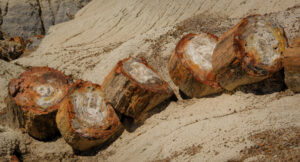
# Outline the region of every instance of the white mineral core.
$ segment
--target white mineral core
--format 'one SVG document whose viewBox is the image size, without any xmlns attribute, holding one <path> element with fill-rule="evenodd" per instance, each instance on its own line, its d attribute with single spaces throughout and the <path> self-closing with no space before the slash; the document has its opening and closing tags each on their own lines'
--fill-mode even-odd
<svg viewBox="0 0 300 162">
<path fill-rule="evenodd" d="M 148 83 L 146 82 L 152 83 L 154 84 L 158 78 L 159 78 L 157 74 L 156 74 L 150 69 L 143 64 L 138 62 L 132 62 L 130 65 L 130 66 L 132 70 L 129 71 L 129 74 L 135 79 L 139 82 L 142 83 Z"/>
<path fill-rule="evenodd" d="M 100 90 L 94 90 L 90 88 L 89 88 L 85 90 L 87 91 L 80 91 L 82 92 L 75 91 L 71 96 L 71 100 L 73 104 L 73 108 L 75 113 L 75 117 L 72 121 L 72 124 L 74 128 L 77 132 L 81 133 L 84 135 L 89 136 L 85 130 L 87 129 L 85 128 L 97 127 L 101 126 L 103 124 L 103 120 L 106 118 L 107 112 L 107 107 L 100 94 Z"/>
<path fill-rule="evenodd" d="M 193 62 L 203 69 L 204 69 L 208 70 L 212 68 L 212 57 L 213 51 L 216 45 L 217 41 L 209 37 L 205 34 L 202 34 L 195 36 L 187 45 L 185 52 L 186 57 Z"/>
<path fill-rule="evenodd" d="M 49 84 L 45 84 L 35 87 L 35 91 L 40 95 L 39 99 L 38 99 L 36 104 L 42 108 L 44 110 L 51 106 L 55 104 L 62 99 L 62 91 L 60 89 L 56 89 L 54 88 Z"/>
<path fill-rule="evenodd" d="M 274 60 L 275 60 L 281 56 L 281 54 L 277 49 L 279 46 L 279 41 L 274 37 L 273 32 L 277 32 L 272 27 L 268 22 L 263 20 L 259 20 L 253 24 L 250 24 L 254 30 L 250 30 L 245 32 L 243 35 L 243 37 L 247 43 L 245 47 L 245 52 L 251 51 L 252 50 L 256 50 L 259 56 L 260 60 L 260 62 L 264 65 L 272 65 Z"/>
</svg>

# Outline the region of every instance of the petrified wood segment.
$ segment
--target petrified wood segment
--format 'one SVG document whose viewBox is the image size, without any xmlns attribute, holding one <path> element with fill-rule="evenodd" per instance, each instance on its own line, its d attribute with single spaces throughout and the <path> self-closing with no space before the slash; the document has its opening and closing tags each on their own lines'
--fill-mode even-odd
<svg viewBox="0 0 300 162">
<path fill-rule="evenodd" d="M 101 88 L 99 85 L 86 82 L 80 80 L 75 83 L 74 88 L 71 92 L 70 95 L 65 98 L 60 105 L 56 118 L 57 125 L 66 142 L 70 144 L 75 150 L 84 151 L 94 147 L 102 144 L 115 135 L 121 130 L 122 126 L 117 115 L 111 105 L 105 103 L 103 99 L 103 93 Z"/>
<path fill-rule="evenodd" d="M 151 67 L 142 59 L 127 58 L 117 63 L 116 66 L 105 79 L 102 85 L 107 101 L 112 104 L 116 111 L 120 112 L 120 113 L 134 118 L 137 120 L 139 120 L 141 114 L 151 109 L 157 105 L 173 95 L 173 92 L 170 88 L 167 83 L 160 78 L 157 73 L 153 71 Z"/>
<path fill-rule="evenodd" d="M 12 97 L 14 102 L 16 103 L 17 107 L 12 104 L 9 108 L 19 112 L 20 113 L 15 113 L 20 116 L 17 118 L 24 118 L 25 124 L 25 130 L 32 136 L 38 139 L 43 140 L 53 138 L 59 133 L 56 125 L 55 118 L 57 111 L 58 106 L 61 101 L 68 93 L 70 88 L 71 78 L 67 77 L 62 73 L 56 70 L 46 67 L 35 67 L 27 71 L 22 74 L 17 78 L 10 81 L 9 88 L 10 97 Z"/>
<path fill-rule="evenodd" d="M 179 42 L 176 47 L 175 51 L 172 55 L 170 59 L 168 67 L 171 78 L 176 85 L 180 87 L 178 88 L 189 97 L 200 97 L 220 92 L 222 90 L 219 86 L 212 72 L 212 66 L 211 62 L 213 51 L 217 42 L 218 38 L 211 34 L 202 33 L 200 34 L 189 34 L 183 37 Z"/>
<path fill-rule="evenodd" d="M 290 47 L 288 48 L 287 49 L 284 54 L 284 59 L 283 63 L 285 76 L 285 82 L 288 88 L 295 92 L 300 92 L 300 36 L 298 36 L 292 43 Z"/>
<path fill-rule="evenodd" d="M 260 81 L 270 76 L 282 68 L 282 55 L 287 45 L 287 40 L 282 28 L 265 17 L 258 15 L 254 15 L 245 18 L 220 38 L 214 51 L 212 62 L 213 67 L 213 71 L 217 78 L 220 86 L 228 90 L 232 90 L 239 86 Z"/>
</svg>

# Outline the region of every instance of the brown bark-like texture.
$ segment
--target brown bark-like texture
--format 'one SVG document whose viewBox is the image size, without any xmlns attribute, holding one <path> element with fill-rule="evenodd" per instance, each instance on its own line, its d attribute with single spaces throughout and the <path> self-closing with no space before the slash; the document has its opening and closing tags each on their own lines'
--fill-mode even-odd
<svg viewBox="0 0 300 162">
<path fill-rule="evenodd" d="M 175 51 L 172 55 L 169 62 L 168 67 L 170 76 L 173 81 L 179 88 L 183 93 L 190 97 L 197 97 L 197 98 L 217 93 L 223 90 L 218 84 L 215 77 L 212 72 L 212 66 L 211 61 L 214 48 L 219 38 L 211 34 L 202 33 L 200 34 L 189 34 L 183 37 L 179 42 L 176 47 Z"/>
<path fill-rule="evenodd" d="M 111 105 L 106 103 L 103 99 L 103 93 L 100 85 L 94 84 L 84 81 L 79 80 L 74 84 L 73 89 L 67 97 L 63 100 L 61 104 L 58 112 L 56 118 L 57 125 L 62 135 L 67 143 L 71 145 L 73 149 L 80 151 L 86 151 L 97 146 L 100 146 L 113 137 L 118 134 L 123 128 L 117 115 Z"/>
<path fill-rule="evenodd" d="M 295 92 L 300 92 L 300 36 L 298 36 L 292 43 L 289 48 L 288 47 L 284 54 L 284 58 L 283 62 L 285 77 L 285 82 L 288 88 Z"/>
<path fill-rule="evenodd" d="M 12 79 L 9 85 L 9 92 L 10 96 L 7 98 L 14 102 L 8 102 L 8 109 L 16 116 L 13 118 L 19 119 L 20 127 L 24 126 L 26 130 L 31 136 L 40 140 L 46 140 L 55 138 L 59 133 L 56 125 L 55 118 L 57 112 L 58 106 L 64 97 L 68 94 L 72 80 L 68 77 L 62 73 L 54 69 L 46 67 L 35 67 L 23 73 L 16 79 Z"/>
<path fill-rule="evenodd" d="M 120 113 L 133 118 L 136 120 L 142 120 L 144 114 L 148 111 L 153 108 L 160 103 L 172 96 L 173 92 L 167 83 L 147 64 L 145 60 L 141 59 L 127 58 L 120 61 L 105 79 L 102 85 L 105 94 L 105 98 L 107 102 L 111 103 L 115 110 Z"/>
<path fill-rule="evenodd" d="M 281 27 L 264 16 L 256 15 L 246 17 L 229 31 L 222 36 L 218 42 L 214 52 L 212 60 L 213 72 L 216 76 L 220 86 L 228 90 L 232 90 L 241 85 L 249 84 L 260 81 L 269 77 L 282 68 L 282 55 L 287 45 L 287 40 L 284 31 Z"/>
<path fill-rule="evenodd" d="M 23 128 L 24 128 L 25 124 L 25 120 L 23 111 L 20 108 L 13 99 L 12 96 L 8 95 L 5 99 L 5 103 L 7 104 L 7 109 L 5 109 L 5 111 L 0 113 L 0 115 L 3 115 L 0 118 L 0 122 L 1 124 L 9 127 L 14 129 Z M 2 113 L 4 114 L 1 114 Z"/>
</svg>

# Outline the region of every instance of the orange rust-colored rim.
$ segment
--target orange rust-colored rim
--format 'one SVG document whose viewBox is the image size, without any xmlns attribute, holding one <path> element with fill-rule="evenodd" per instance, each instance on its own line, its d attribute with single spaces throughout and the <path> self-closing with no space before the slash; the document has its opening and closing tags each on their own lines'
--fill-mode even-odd
<svg viewBox="0 0 300 162">
<path fill-rule="evenodd" d="M 131 81 L 139 87 L 143 89 L 146 89 L 153 92 L 160 92 L 166 93 L 164 92 L 171 93 L 173 92 L 170 92 L 168 83 L 162 79 L 158 73 L 150 66 L 149 66 L 144 58 L 136 59 L 141 62 L 140 63 L 144 64 L 147 68 L 151 69 L 159 78 L 162 82 L 162 84 L 149 85 L 140 83 L 137 81 L 129 74 L 124 70 L 123 65 L 125 62 L 134 58 L 128 57 L 118 62 L 115 68 L 108 76 L 109 77 L 111 77 L 111 75 L 114 75 L 115 71 L 118 75 L 122 73 L 125 76 Z M 106 79 L 103 81 L 106 82 Z"/>
<path fill-rule="evenodd" d="M 202 69 L 196 64 L 190 60 L 186 59 L 185 54 L 187 44 L 196 36 L 199 34 L 191 33 L 186 35 L 177 43 L 175 50 L 175 54 L 181 62 L 185 68 L 186 68 L 193 73 L 193 77 L 198 81 L 215 88 L 221 88 L 218 84 L 218 83 L 215 76 L 212 72 L 210 69 L 210 71 Z M 203 33 L 205 34 L 209 37 L 218 41 L 218 37 L 213 35 L 214 34 L 207 33 Z"/>
<path fill-rule="evenodd" d="M 237 58 L 241 64 L 243 69 L 245 70 L 245 72 L 252 76 L 256 77 L 263 76 L 256 71 L 260 69 L 266 73 L 265 75 L 267 76 L 272 74 L 280 70 L 283 66 L 282 64 L 283 56 L 282 56 L 278 58 L 273 61 L 275 63 L 271 66 L 269 66 L 263 65 L 257 62 L 257 59 L 255 59 L 256 55 L 254 53 L 250 52 L 245 52 L 244 46 L 243 45 L 245 41 L 240 38 L 242 38 L 241 36 L 246 26 L 249 22 L 248 18 L 252 18 L 258 16 L 262 16 L 258 14 L 254 14 L 256 15 L 251 15 L 246 17 L 242 19 L 240 23 L 238 23 L 237 29 L 234 33 L 234 37 L 235 53 L 239 53 L 241 54 L 237 56 Z M 280 34 L 284 39 L 288 45 L 288 41 L 284 30 L 282 27 L 282 34 L 280 30 Z M 247 64 L 243 59 L 246 57 L 250 58 Z"/>
<path fill-rule="evenodd" d="M 59 106 L 59 103 L 66 97 L 69 92 L 71 87 L 67 84 L 66 88 L 68 88 L 68 89 L 64 97 L 56 104 L 52 106 L 51 106 L 44 111 L 38 109 L 36 105 L 34 104 L 32 104 L 36 106 L 22 106 L 21 102 L 14 97 L 15 96 L 17 96 L 17 94 L 13 94 L 11 87 L 14 86 L 15 88 L 19 88 L 26 79 L 28 76 L 30 79 L 31 75 L 31 74 L 42 71 L 46 71 L 45 72 L 49 71 L 53 72 L 66 80 L 67 82 L 72 79 L 71 77 L 67 76 L 61 72 L 57 70 L 47 67 L 33 67 L 23 73 L 17 78 L 11 80 L 8 86 L 9 88 L 9 92 L 16 104 L 20 106 L 23 111 L 27 112 L 27 111 L 31 112 L 35 114 L 47 114 L 49 113 L 57 110 Z"/>
<path fill-rule="evenodd" d="M 69 127 L 73 133 L 78 134 L 83 137 L 90 139 L 98 139 L 102 138 L 104 139 L 112 135 L 112 132 L 110 131 L 114 131 L 116 130 L 115 128 L 117 128 L 121 126 L 121 124 L 118 117 L 113 108 L 113 107 L 104 100 L 104 94 L 100 85 L 89 82 L 87 81 L 79 80 L 71 87 L 73 87 L 71 92 L 69 93 L 71 94 L 76 90 L 84 90 L 86 87 L 91 86 L 95 86 L 98 90 L 99 88 L 102 95 L 103 100 L 108 108 L 107 117 L 103 120 L 108 120 L 110 123 L 109 122 L 109 126 L 113 127 L 115 129 L 110 129 L 108 130 L 102 129 L 102 125 L 100 128 L 86 128 L 86 130 L 90 136 L 86 136 L 81 133 L 77 132 L 73 127 L 71 121 L 75 118 L 75 114 L 74 110 L 73 105 L 69 97 L 70 97 L 70 95 L 64 99 L 65 101 L 63 102 L 67 102 L 67 107 L 68 123 Z M 109 121 L 114 121 L 112 122 Z"/>
</svg>

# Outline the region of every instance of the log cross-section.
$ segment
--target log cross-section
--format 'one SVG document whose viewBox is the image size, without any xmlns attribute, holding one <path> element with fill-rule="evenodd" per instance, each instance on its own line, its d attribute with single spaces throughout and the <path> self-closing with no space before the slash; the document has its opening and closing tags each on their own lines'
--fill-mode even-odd
<svg viewBox="0 0 300 162">
<path fill-rule="evenodd" d="M 295 38 L 289 48 L 285 51 L 284 56 L 284 62 L 283 60 L 285 78 L 285 82 L 288 88 L 295 92 L 300 92 L 300 37 L 299 35 L 296 39 Z"/>
<path fill-rule="evenodd" d="M 100 146 L 110 139 L 116 135 L 122 130 L 122 126 L 118 117 L 111 105 L 105 103 L 103 93 L 100 85 L 95 84 L 85 81 L 78 80 L 74 85 L 73 89 L 70 93 L 61 103 L 56 118 L 57 125 L 62 135 L 68 144 L 70 144 L 75 150 L 82 151 L 86 151 L 98 146 Z"/>
<path fill-rule="evenodd" d="M 179 88 L 183 93 L 190 97 L 197 97 L 197 98 L 217 93 L 221 91 L 222 89 L 218 84 L 215 77 L 212 73 L 212 63 L 211 63 L 213 51 L 217 42 L 218 38 L 211 34 L 202 33 L 200 34 L 189 34 L 185 36 L 181 39 L 177 45 L 175 50 L 170 59 L 168 67 L 170 76 L 173 81 Z"/>
<path fill-rule="evenodd" d="M 15 109 L 18 111 L 22 110 L 22 113 L 18 113 L 20 119 L 24 119 L 25 123 L 24 128 L 31 136 L 36 138 L 40 140 L 45 140 L 55 138 L 59 133 L 56 125 L 55 118 L 59 104 L 66 95 L 68 94 L 72 80 L 71 78 L 56 70 L 51 68 L 45 67 L 35 67 L 30 69 L 22 74 L 17 78 L 10 81 L 9 87 L 9 91 L 11 100 L 17 104 L 8 104 L 10 109 Z"/>
<path fill-rule="evenodd" d="M 241 85 L 255 83 L 267 78 L 282 68 L 282 55 L 287 45 L 287 40 L 284 31 L 281 27 L 264 16 L 256 15 L 246 17 L 242 20 L 230 30 L 221 37 L 216 46 L 212 59 L 213 71 L 217 78 L 220 86 L 228 90 L 232 90 Z"/>
<path fill-rule="evenodd" d="M 163 81 L 159 75 L 148 65 L 144 59 L 127 58 L 120 61 L 105 79 L 102 85 L 106 98 L 105 98 L 115 109 L 117 111 L 124 115 L 129 116 L 138 120 L 142 120 L 141 115 L 153 108 L 160 103 L 172 96 L 173 92 L 170 88 L 167 82 Z"/>
</svg>

